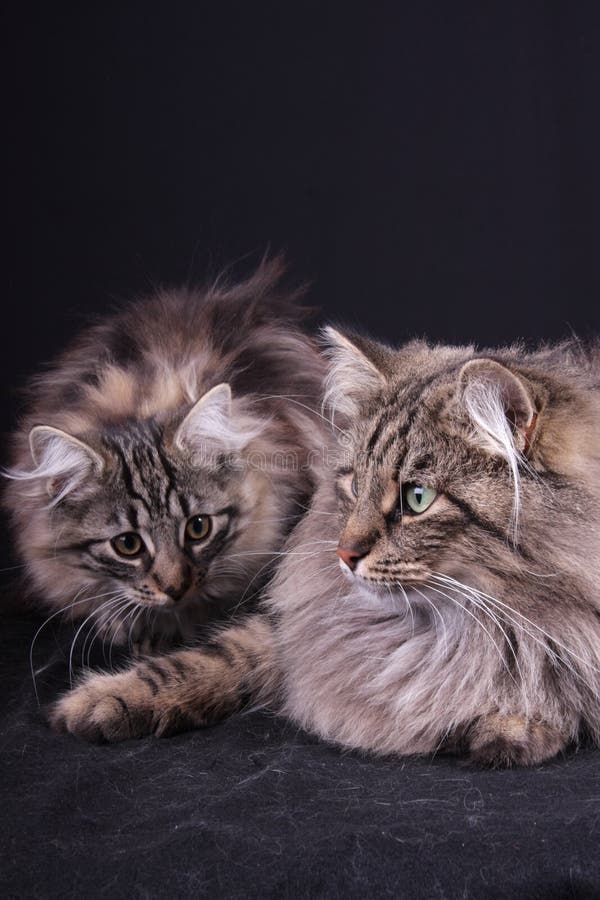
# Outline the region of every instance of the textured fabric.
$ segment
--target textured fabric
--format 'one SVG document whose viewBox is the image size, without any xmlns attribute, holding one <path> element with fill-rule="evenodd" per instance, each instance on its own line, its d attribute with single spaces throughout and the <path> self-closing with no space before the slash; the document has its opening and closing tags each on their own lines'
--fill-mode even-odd
<svg viewBox="0 0 600 900">
<path fill-rule="evenodd" d="M 600 753 L 587 749 L 534 770 L 474 771 L 441 757 L 431 761 L 369 758 L 325 745 L 264 713 L 240 716 L 213 728 L 161 741 L 154 739 L 95 747 L 49 731 L 37 707 L 29 671 L 29 647 L 39 621 L 4 617 L 2 621 L 1 735 L 2 763 L 2 896 L 25 898 L 86 897 L 137 898 L 172 897 L 346 897 L 520 898 L 596 897 L 600 895 Z M 69 635 L 47 626 L 35 643 L 34 666 L 47 668 L 37 676 L 42 705 L 66 682 Z"/>
</svg>

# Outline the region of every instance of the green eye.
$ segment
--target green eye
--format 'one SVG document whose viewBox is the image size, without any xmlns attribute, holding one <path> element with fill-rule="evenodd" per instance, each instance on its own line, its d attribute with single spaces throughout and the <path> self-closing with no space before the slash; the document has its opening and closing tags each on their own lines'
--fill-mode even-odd
<svg viewBox="0 0 600 900">
<path fill-rule="evenodd" d="M 404 502 L 414 514 L 418 514 L 423 512 L 431 506 L 437 496 L 437 492 L 433 489 L 414 484 L 410 484 L 403 487 L 403 498 Z"/>
<path fill-rule="evenodd" d="M 140 555 L 145 548 L 144 542 L 139 534 L 132 532 L 128 532 L 120 535 L 112 539 L 111 544 L 117 554 L 124 557 L 135 557 Z"/>
<path fill-rule="evenodd" d="M 201 541 L 207 538 L 211 531 L 211 520 L 210 516 L 196 515 L 190 518 L 186 524 L 185 531 L 185 535 L 186 539 L 194 542 Z"/>
</svg>

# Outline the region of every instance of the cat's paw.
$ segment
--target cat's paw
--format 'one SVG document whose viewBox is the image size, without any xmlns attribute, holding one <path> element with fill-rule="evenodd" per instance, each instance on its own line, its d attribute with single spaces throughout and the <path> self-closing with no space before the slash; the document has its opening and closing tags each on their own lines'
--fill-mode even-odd
<svg viewBox="0 0 600 900">
<path fill-rule="evenodd" d="M 147 658 L 121 673 L 111 675 L 94 673 L 56 702 L 49 712 L 50 723 L 56 730 L 69 732 L 86 740 L 100 742 L 115 742 L 151 734 L 161 737 L 210 724 L 222 716 L 235 702 L 226 703 L 221 694 L 221 686 L 212 682 L 203 683 L 198 671 L 189 661 L 198 655 L 192 651 L 158 658 Z"/>
<path fill-rule="evenodd" d="M 468 734 L 468 750 L 466 762 L 478 766 L 493 768 L 505 768 L 515 766 L 532 766 L 553 758 L 569 744 L 567 734 L 539 718 L 531 719 L 518 715 L 505 716 L 497 714 L 483 717 L 473 724 Z"/>
<path fill-rule="evenodd" d="M 57 701 L 49 711 L 49 719 L 53 728 L 60 731 L 67 731 L 83 739 L 98 742 L 116 742 L 150 733 L 152 729 L 152 710 L 134 672 L 128 672 L 112 675 L 92 675 Z"/>
</svg>

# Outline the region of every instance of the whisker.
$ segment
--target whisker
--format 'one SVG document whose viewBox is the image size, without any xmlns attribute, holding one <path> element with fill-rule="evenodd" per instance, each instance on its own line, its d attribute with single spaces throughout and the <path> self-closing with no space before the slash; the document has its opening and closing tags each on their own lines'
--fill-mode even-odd
<svg viewBox="0 0 600 900">
<path fill-rule="evenodd" d="M 77 630 L 71 643 L 69 658 L 69 681 L 72 687 L 73 681 L 73 660 L 74 652 L 78 637 L 87 622 L 95 616 L 98 609 L 94 609 L 83 621 Z M 100 599 L 98 598 L 107 595 L 105 594 L 89 599 L 94 600 Z M 111 591 L 106 594 L 111 594 L 118 593 L 115 591 Z"/>
<path fill-rule="evenodd" d="M 554 653 L 548 645 L 522 623 L 525 622 L 558 647 L 565 651 L 568 655 L 596 673 L 600 674 L 600 669 L 576 653 L 561 641 L 550 634 L 530 619 L 512 607 L 480 590 L 464 585 L 451 577 L 438 573 L 438 577 L 445 578 L 484 599 L 496 607 L 497 611 L 510 621 L 515 627 L 519 628 L 544 650 L 544 653 L 556 663 L 561 663 L 580 681 L 591 690 L 595 690 L 567 660 Z M 516 614 L 522 621 L 515 619 Z"/>
<path fill-rule="evenodd" d="M 94 644 L 100 635 L 105 633 L 109 621 L 116 615 L 118 615 L 119 605 L 117 605 L 116 613 L 113 607 L 108 610 L 106 615 L 97 623 L 95 629 L 93 629 L 93 636 L 88 649 L 86 668 L 90 668 L 91 655 Z M 122 602 L 125 600 L 127 595 L 123 594 L 117 599 Z M 89 637 L 89 633 L 84 644 L 84 648 L 82 648 L 82 664 L 85 647 L 85 643 Z"/>
<path fill-rule="evenodd" d="M 106 642 L 110 634 L 114 635 L 118 629 L 113 628 L 114 624 L 125 609 L 127 609 L 132 601 L 124 597 L 121 605 L 117 607 L 104 622 L 103 627 L 102 654 L 105 665 L 110 665 L 106 655 Z"/>
<path fill-rule="evenodd" d="M 84 667 L 85 650 L 89 639 L 95 634 L 97 634 L 97 629 L 103 613 L 113 608 L 116 602 L 117 604 L 121 598 L 118 594 L 117 597 L 105 601 L 98 607 L 94 610 L 92 622 L 83 642 L 81 653 L 81 663 Z"/>
<path fill-rule="evenodd" d="M 339 518 L 339 513 L 335 512 L 330 512 L 321 510 L 317 510 L 311 507 L 306 506 L 299 501 L 295 499 L 294 504 L 298 506 L 305 511 L 311 513 L 311 515 L 321 515 Z"/>
<path fill-rule="evenodd" d="M 264 518 L 260 519 L 248 520 L 246 522 L 247 525 L 253 524 L 257 524 L 274 523 L 278 524 L 285 521 L 297 521 L 299 517 L 299 514 L 294 515 L 277 517 Z"/>
<path fill-rule="evenodd" d="M 93 602 L 96 598 L 84 597 L 77 599 L 83 591 L 88 590 L 90 586 L 84 586 L 78 590 L 74 597 L 72 602 L 56 611 L 47 618 L 42 623 L 36 631 L 31 642 L 29 652 L 29 659 L 30 671 L 37 705 L 40 706 L 39 695 L 37 689 L 36 675 L 33 658 L 34 650 L 37 639 L 42 631 L 53 619 L 70 611 L 72 616 L 73 608 L 83 603 Z"/>
<path fill-rule="evenodd" d="M 506 641 L 507 645 L 510 649 L 520 676 L 522 680 L 523 676 L 512 642 L 507 634 L 498 618 L 489 608 L 488 604 L 484 602 L 483 598 L 472 596 L 471 598 L 472 590 L 465 585 L 461 585 L 462 591 L 458 586 L 454 586 L 445 582 L 441 582 L 449 589 L 454 590 L 468 602 L 470 598 L 475 606 L 479 607 L 495 624 L 502 633 Z M 433 573 L 432 577 L 436 578 L 438 585 L 440 582 Z M 466 590 L 468 594 L 463 593 Z"/>
<path fill-rule="evenodd" d="M 133 617 L 129 629 L 127 641 L 128 646 L 130 651 L 132 650 L 133 640 L 132 641 L 133 630 L 142 613 L 143 613 L 146 607 L 140 605 L 137 613 Z"/>
<path fill-rule="evenodd" d="M 407 593 L 403 585 L 399 582 L 397 582 L 398 586 L 399 586 L 405 601 L 411 617 L 412 631 L 412 637 L 414 637 L 415 631 L 415 623 L 414 612 Z M 391 597 L 392 595 L 391 588 L 388 584 L 388 589 Z"/>
<path fill-rule="evenodd" d="M 344 431 L 327 417 L 313 408 L 306 404 L 304 404 L 297 400 L 291 395 L 269 395 L 261 396 L 252 401 L 253 402 L 274 399 L 283 399 L 288 402 L 293 403 L 299 406 L 313 414 L 322 420 L 342 434 L 344 434 Z"/>
<path fill-rule="evenodd" d="M 239 609 L 247 598 L 248 592 L 252 586 L 254 584 L 261 574 L 265 572 L 274 561 L 270 558 L 256 573 L 246 587 L 239 601 L 234 607 L 232 611 L 234 615 Z"/>
<path fill-rule="evenodd" d="M 240 599 L 233 609 L 234 614 L 237 611 L 247 598 L 249 590 L 259 577 L 274 561 L 272 557 L 261 567 L 249 582 Z M 337 545 L 337 541 L 327 541 L 316 540 L 312 541 L 308 541 L 303 544 L 297 545 L 301 547 L 314 544 L 319 544 L 323 543 L 328 544 Z M 325 551 L 311 551 L 310 555 L 300 554 L 305 558 L 311 558 L 316 554 Z M 275 553 L 271 556 L 282 555 L 294 555 L 289 551 L 284 551 L 279 554 Z M 225 558 L 227 559 L 233 559 L 234 555 Z"/>
<path fill-rule="evenodd" d="M 330 547 L 319 550 L 302 552 L 296 551 L 242 551 L 222 558 L 227 559 L 232 559 L 240 557 L 257 556 L 263 556 L 269 554 L 273 557 L 299 556 L 305 558 L 309 558 L 323 552 L 330 552 L 334 547 Z M 332 543 L 337 544 L 337 542 Z"/>
<path fill-rule="evenodd" d="M 521 691 L 526 707 L 528 713 L 529 701 L 525 688 L 525 679 L 513 642 L 503 626 L 499 618 L 489 609 L 489 605 L 483 599 L 472 596 L 467 586 L 463 586 L 467 593 L 457 587 L 445 582 L 442 582 L 447 589 L 456 591 L 467 602 L 471 599 L 475 606 L 488 616 L 502 634 L 513 659 L 519 676 Z M 435 572 L 432 577 L 440 584 L 440 579 L 435 577 Z M 513 676 L 513 681 L 517 682 Z"/>
<path fill-rule="evenodd" d="M 442 615 L 430 598 L 423 592 L 413 585 L 412 588 L 418 594 L 427 602 L 432 609 L 435 615 L 438 617 L 443 628 L 444 644 L 445 656 L 448 657 L 448 650 L 447 629 L 446 624 Z M 437 621 L 434 618 L 436 631 L 436 640 L 439 640 Z M 404 587 L 400 585 L 402 589 L 404 593 Z"/>
<path fill-rule="evenodd" d="M 114 643 L 120 630 L 124 625 L 128 618 L 135 610 L 138 604 L 133 600 L 129 600 L 122 610 L 123 618 L 114 630 L 109 646 L 109 667 L 112 668 L 112 652 Z M 131 606 L 133 606 L 133 610 L 128 612 L 125 611 Z"/>
<path fill-rule="evenodd" d="M 519 686 L 513 674 L 507 664 L 505 657 L 493 636 L 480 619 L 464 605 L 459 602 L 456 597 L 446 593 L 440 589 L 435 587 L 429 583 L 428 588 L 439 594 L 454 603 L 471 617 L 482 629 L 487 635 L 495 647 L 501 661 L 509 676 L 516 685 Z M 480 605 L 476 607 L 485 612 Z"/>
</svg>

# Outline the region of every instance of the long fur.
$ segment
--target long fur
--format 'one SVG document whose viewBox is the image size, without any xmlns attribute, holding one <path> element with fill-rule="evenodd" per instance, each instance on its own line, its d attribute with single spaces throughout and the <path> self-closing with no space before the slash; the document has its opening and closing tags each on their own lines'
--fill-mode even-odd
<svg viewBox="0 0 600 900">
<path fill-rule="evenodd" d="M 442 748 L 463 749 L 484 763 L 536 762 L 557 752 L 585 731 L 600 742 L 600 355 L 596 346 L 586 352 L 571 344 L 527 354 L 517 348 L 478 354 L 471 348 L 444 348 L 415 343 L 398 350 L 396 370 L 386 372 L 386 388 L 376 397 L 366 390 L 360 417 L 346 424 L 352 436 L 359 493 L 355 499 L 346 485 L 336 491 L 331 477 L 321 485 L 310 513 L 295 532 L 291 551 L 317 535 L 323 543 L 311 560 L 286 558 L 269 593 L 269 602 L 277 617 L 278 656 L 284 673 L 283 708 L 293 719 L 331 741 L 381 752 L 430 753 Z M 466 391 L 458 389 L 461 370 L 470 360 L 488 356 L 527 384 L 540 419 L 527 458 L 519 450 L 513 421 L 507 416 L 503 383 L 475 380 Z M 389 491 L 411 481 L 430 483 L 440 491 L 437 506 L 421 516 L 386 525 L 382 513 Z M 363 547 L 364 556 L 353 574 L 334 567 L 336 542 Z M 357 355 L 357 378 L 363 372 L 362 345 Z M 513 529 L 515 513 L 521 517 L 517 543 Z M 347 367 L 338 391 L 347 393 Z"/>
<path fill-rule="evenodd" d="M 485 765 L 538 764 L 586 735 L 600 745 L 600 349 L 569 343 L 528 352 L 519 347 L 480 352 L 471 347 L 442 347 L 414 341 L 396 351 L 346 336 L 335 337 L 334 368 L 327 388 L 338 413 L 341 464 L 324 472 L 310 510 L 291 536 L 261 614 L 215 636 L 209 649 L 163 657 L 164 666 L 182 667 L 181 683 L 168 676 L 153 695 L 145 683 L 149 674 L 143 663 L 118 676 L 93 676 L 59 702 L 51 715 L 54 724 L 86 737 L 113 740 L 154 731 L 159 734 L 199 725 L 241 707 L 244 697 L 267 704 L 328 741 L 378 753 L 424 754 L 453 750 Z M 424 512 L 412 516 L 402 497 L 412 483 L 438 491 L 435 501 Z M 379 391 L 365 375 L 365 358 L 382 373 Z M 135 724 L 125 721 L 115 696 L 135 711 Z M 338 559 L 337 547 L 354 554 L 352 567 Z M 514 535 L 515 490 L 519 491 L 519 531 Z"/>
<path fill-rule="evenodd" d="M 148 629 L 153 639 L 190 638 L 192 624 L 218 618 L 256 593 L 284 539 L 313 490 L 315 475 L 307 460 L 311 454 L 318 460 L 323 431 L 318 406 L 324 364 L 301 323 L 305 314 L 297 293 L 282 289 L 283 265 L 281 259 L 265 260 L 246 282 L 228 285 L 223 278 L 201 290 L 163 290 L 131 304 L 80 334 L 63 355 L 30 383 L 25 413 L 14 436 L 5 500 L 31 595 L 54 611 L 63 609 L 120 642 L 129 636 L 138 642 Z M 121 532 L 144 532 L 148 553 L 142 564 L 117 558 L 109 540 Z M 186 516 L 214 513 L 214 527 L 205 549 L 183 543 Z M 281 458 L 287 455 L 296 465 L 281 465 Z"/>
</svg>

